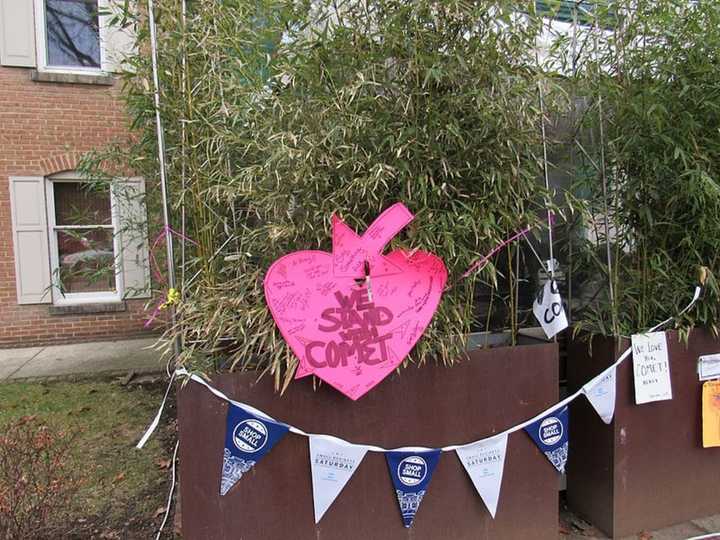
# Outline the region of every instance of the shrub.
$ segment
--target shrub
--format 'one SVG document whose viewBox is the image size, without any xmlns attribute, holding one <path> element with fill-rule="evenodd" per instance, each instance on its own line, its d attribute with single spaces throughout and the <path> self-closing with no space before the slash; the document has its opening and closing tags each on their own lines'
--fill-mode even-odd
<svg viewBox="0 0 720 540">
<path fill-rule="evenodd" d="M 33 416 L 27 416 L 11 422 L 0 428 L 0 540 L 58 537 L 55 533 L 62 527 L 63 518 L 67 515 L 72 499 L 80 483 L 67 470 L 68 453 L 76 434 L 56 432 Z"/>
</svg>

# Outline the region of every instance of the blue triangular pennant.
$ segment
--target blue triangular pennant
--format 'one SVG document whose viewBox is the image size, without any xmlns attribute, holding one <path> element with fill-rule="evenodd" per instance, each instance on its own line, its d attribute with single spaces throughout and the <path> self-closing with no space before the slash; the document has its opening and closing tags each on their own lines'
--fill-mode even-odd
<svg viewBox="0 0 720 540">
<path fill-rule="evenodd" d="M 230 404 L 227 415 L 225 444 L 221 479 L 220 494 L 225 495 L 237 482 L 247 472 L 263 457 L 287 434 L 289 427 L 266 418 L 252 414 L 240 407 Z"/>
<path fill-rule="evenodd" d="M 561 409 L 557 409 L 549 413 L 542 418 L 523 428 L 533 440 L 538 447 L 559 472 L 564 473 L 568 455 L 568 407 L 566 406 Z"/>
<path fill-rule="evenodd" d="M 426 492 L 434 470 L 438 462 L 441 450 L 410 451 L 390 451 L 385 453 L 390 473 L 395 489 L 405 527 L 410 527 L 421 502 Z"/>
</svg>

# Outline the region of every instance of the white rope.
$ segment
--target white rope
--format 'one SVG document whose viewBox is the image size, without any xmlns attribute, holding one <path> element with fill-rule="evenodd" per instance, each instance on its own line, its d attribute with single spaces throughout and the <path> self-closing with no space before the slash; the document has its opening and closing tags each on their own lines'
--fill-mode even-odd
<svg viewBox="0 0 720 540">
<path fill-rule="evenodd" d="M 528 236 L 524 236 L 524 238 L 527 242 L 527 244 L 533 254 L 538 262 L 539 262 L 541 268 L 545 271 L 547 271 L 546 265 L 544 261 L 542 260 L 532 244 L 531 240 Z"/>
<path fill-rule="evenodd" d="M 172 505 L 172 499 L 175 488 L 176 482 L 176 472 L 177 454 L 179 446 L 179 440 L 177 440 L 175 446 L 172 459 L 172 473 L 171 484 L 169 492 L 166 506 L 165 513 L 163 520 L 159 528 L 156 536 L 156 540 L 159 540 L 162 532 L 165 526 L 170 514 L 170 510 Z"/>
<path fill-rule="evenodd" d="M 277 420 L 258 409 L 248 404 L 232 399 L 200 377 L 190 373 L 185 368 L 180 368 L 175 371 L 178 376 L 184 376 L 208 389 L 213 394 L 217 397 L 233 405 L 243 409 L 247 412 L 266 420 L 288 427 L 289 431 L 298 435 L 308 437 L 314 437 L 346 445 L 362 446 L 369 451 L 379 452 L 396 451 L 431 451 L 437 449 L 428 447 L 414 446 L 395 448 L 386 448 L 374 445 L 360 444 L 352 443 L 341 438 L 330 435 L 322 434 L 318 434 L 307 432 L 297 427 Z"/>
<path fill-rule="evenodd" d="M 155 417 L 137 445 L 137 448 L 142 448 L 157 427 L 165 405 L 172 384 L 176 376 L 185 377 L 205 387 L 215 396 L 244 410 L 259 417 L 288 427 L 289 431 L 298 435 L 309 437 L 311 436 L 355 446 L 364 446 L 369 451 L 380 452 L 410 450 L 426 451 L 435 449 L 426 447 L 406 447 L 389 449 L 375 445 L 355 444 L 340 438 L 329 435 L 309 433 L 297 427 L 277 420 L 251 405 L 232 399 L 200 377 L 189 372 L 184 368 L 177 368 L 171 378 L 158 411 Z M 559 402 L 547 408 L 528 420 L 486 438 L 464 444 L 443 446 L 441 450 L 445 452 L 472 445 L 479 441 L 512 433 L 524 428 L 549 414 L 555 410 L 563 407 L 584 394 L 591 383 L 598 381 L 617 367 L 631 355 L 631 348 L 627 348 L 616 361 L 584 385 L 577 391 Z M 693 297 L 689 304 L 675 316 L 680 316 L 692 308 L 699 298 L 702 289 L 699 285 L 695 289 Z M 670 317 L 647 330 L 652 333 L 671 321 L 676 317 Z"/>
<path fill-rule="evenodd" d="M 156 414 L 156 415 L 136 446 L 137 449 L 142 449 L 151 435 L 152 435 L 157 428 L 169 394 L 172 387 L 172 384 L 177 374 L 177 371 L 172 373 L 162 401 Z"/>
<path fill-rule="evenodd" d="M 190 373 L 184 368 L 178 368 L 174 374 L 180 377 L 186 377 L 206 388 L 217 397 L 261 418 L 286 426 L 290 432 L 307 437 L 315 437 L 346 445 L 361 446 L 372 452 L 405 451 L 431 451 L 437 449 L 426 447 L 415 447 L 387 448 L 374 445 L 352 443 L 341 438 L 329 435 L 309 433 L 295 426 L 276 420 L 265 413 L 248 404 L 232 399 L 200 377 Z M 460 448 L 469 446 L 481 441 L 513 433 L 522 429 L 545 417 L 552 412 L 565 406 L 584 394 L 588 384 L 599 380 L 617 367 L 631 355 L 631 348 L 627 348 L 614 363 L 592 379 L 586 384 L 581 386 L 579 390 L 557 403 L 547 408 L 528 420 L 479 440 L 457 445 L 450 445 L 439 448 L 444 452 L 454 451 Z M 677 316 L 681 315 L 688 311 L 700 297 L 701 287 L 697 286 L 695 290 L 692 300 Z M 648 332 L 654 332 L 674 319 L 674 317 L 670 317 L 651 328 Z"/>
</svg>

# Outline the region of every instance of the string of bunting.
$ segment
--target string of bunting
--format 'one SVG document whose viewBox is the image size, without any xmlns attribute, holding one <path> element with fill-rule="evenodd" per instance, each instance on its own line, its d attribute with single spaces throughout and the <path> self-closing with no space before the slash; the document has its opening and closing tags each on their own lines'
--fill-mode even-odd
<svg viewBox="0 0 720 540">
<path fill-rule="evenodd" d="M 386 458 L 405 526 L 410 527 L 427 490 L 435 468 L 443 452 L 455 451 L 493 519 L 498 506 L 508 435 L 524 429 L 558 471 L 563 472 L 568 455 L 568 404 L 582 395 L 586 397 L 604 422 L 610 423 L 615 413 L 616 368 L 632 354 L 636 377 L 636 404 L 672 398 L 667 361 L 667 348 L 663 349 L 656 336 L 633 336 L 632 345 L 610 366 L 571 395 L 529 419 L 492 436 L 469 443 L 436 448 L 408 447 L 389 449 L 374 445 L 356 444 L 330 435 L 309 433 L 297 427 L 278 421 L 250 405 L 231 399 L 200 377 L 178 367 L 171 375 L 167 390 L 155 418 L 137 445 L 141 449 L 157 427 L 167 398 L 176 378 L 182 377 L 202 385 L 219 398 L 229 403 L 219 492 L 223 497 L 289 432 L 309 438 L 315 522 L 320 520 L 357 469 L 368 451 L 385 453 Z M 148 0 L 148 9 L 154 84 L 154 97 L 161 185 L 165 226 L 150 250 L 151 263 L 159 283 L 165 285 L 153 253 L 163 238 L 166 244 L 168 268 L 167 292 L 157 304 L 145 326 L 151 325 L 163 309 L 169 309 L 174 321 L 174 307 L 181 297 L 174 283 L 172 236 L 177 236 L 194 244 L 192 240 L 170 228 L 166 182 L 164 134 L 161 121 L 156 32 L 153 0 Z M 548 209 L 550 258 L 548 269 L 550 276 L 541 289 L 533 305 L 533 312 L 549 339 L 568 326 L 557 285 L 554 279 L 555 266 L 552 250 L 552 212 Z M 436 295 L 438 301 L 448 276 L 442 262 L 422 268 L 417 259 L 428 260 L 430 254 L 412 252 L 406 256 L 399 252 L 405 259 L 414 261 L 417 273 L 424 271 L 442 282 Z M 398 260 L 382 256 L 382 247 L 371 234 L 361 239 L 351 231 L 342 231 L 354 246 L 363 241 L 375 247 L 373 277 L 379 275 L 377 268 L 384 269 Z M 664 373 L 655 373 L 642 386 L 638 386 L 637 366 L 657 357 L 652 351 L 664 351 Z M 461 279 L 466 278 L 486 264 L 495 253 L 512 242 L 527 235 L 532 227 L 528 226 L 513 235 L 471 266 Z M 356 303 L 369 306 L 373 303 L 370 264 L 364 259 L 364 285 L 368 299 L 358 294 Z M 542 123 L 545 183 L 549 190 L 545 127 Z M 691 301 L 680 313 L 688 311 L 699 298 L 701 290 L 698 286 Z M 542 89 L 538 86 L 540 110 L 544 107 Z M 670 318 L 651 328 L 652 332 L 670 322 Z M 172 497 L 175 470 L 173 464 L 173 483 L 168 500 L 168 510 Z M 381 378 L 367 382 L 367 389 L 380 382 Z M 369 231 L 382 237 L 382 231 L 371 227 Z M 298 376 L 309 375 L 313 370 L 306 369 Z M 345 393 L 355 400 L 362 395 Z M 406 222 L 400 211 L 401 229 Z M 179 346 L 176 340 L 174 347 L 176 359 Z M 286 269 L 279 265 L 278 272 L 281 276 Z M 168 517 L 167 511 L 158 538 Z M 345 300 L 343 294 L 337 293 L 338 298 Z M 427 310 L 431 318 L 434 308 Z M 185 15 L 185 4 L 183 0 L 183 19 Z M 358 278 L 349 274 L 342 277 Z M 178 448 L 176 443 L 173 463 Z"/>
<path fill-rule="evenodd" d="M 646 335 L 633 336 L 633 345 L 624 351 L 615 362 L 572 394 L 529 419 L 486 438 L 463 444 L 454 444 L 437 448 L 418 446 L 387 448 L 375 445 L 354 443 L 331 435 L 310 433 L 290 424 L 279 421 L 248 404 L 232 399 L 200 377 L 182 368 L 176 369 L 171 379 L 183 377 L 203 386 L 217 397 L 229 403 L 227 415 L 224 451 L 219 491 L 222 497 L 281 440 L 289 433 L 307 437 L 309 442 L 315 522 L 320 520 L 360 465 L 367 452 L 381 452 L 385 455 L 405 527 L 410 527 L 427 490 L 435 468 L 442 452 L 455 452 L 490 514 L 494 519 L 498 505 L 504 466 L 508 435 L 523 429 L 557 470 L 563 473 L 568 456 L 568 404 L 584 394 L 603 421 L 609 425 L 614 415 L 616 390 L 616 368 L 632 354 L 634 363 L 642 360 L 642 347 L 634 338 L 653 338 L 651 334 L 675 318 L 671 317 L 650 329 Z M 137 446 L 141 449 L 157 425 L 165 400 L 153 422 Z M 696 287 L 691 301 L 677 316 L 689 311 L 700 297 L 701 287 Z M 661 393 L 653 395 L 644 402 L 636 394 L 636 404 L 668 398 Z M 552 279 L 544 287 L 554 296 Z"/>
</svg>

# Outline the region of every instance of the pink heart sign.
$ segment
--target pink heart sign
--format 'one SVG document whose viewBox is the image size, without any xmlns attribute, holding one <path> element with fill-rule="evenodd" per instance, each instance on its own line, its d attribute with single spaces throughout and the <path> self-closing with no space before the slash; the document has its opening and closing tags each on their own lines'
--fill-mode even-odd
<svg viewBox="0 0 720 540">
<path fill-rule="evenodd" d="M 336 216 L 332 218 L 333 252 L 315 251 L 299 251 L 280 257 L 268 270 L 264 282 L 266 300 L 275 321 L 285 339 L 299 360 L 296 378 L 314 374 L 353 400 L 357 400 L 380 382 L 397 367 L 410 352 L 429 324 L 439 304 L 447 279 L 447 269 L 439 257 L 427 252 L 396 250 L 383 256 L 384 248 L 414 217 L 401 202 L 383 211 L 361 237 Z"/>
</svg>

